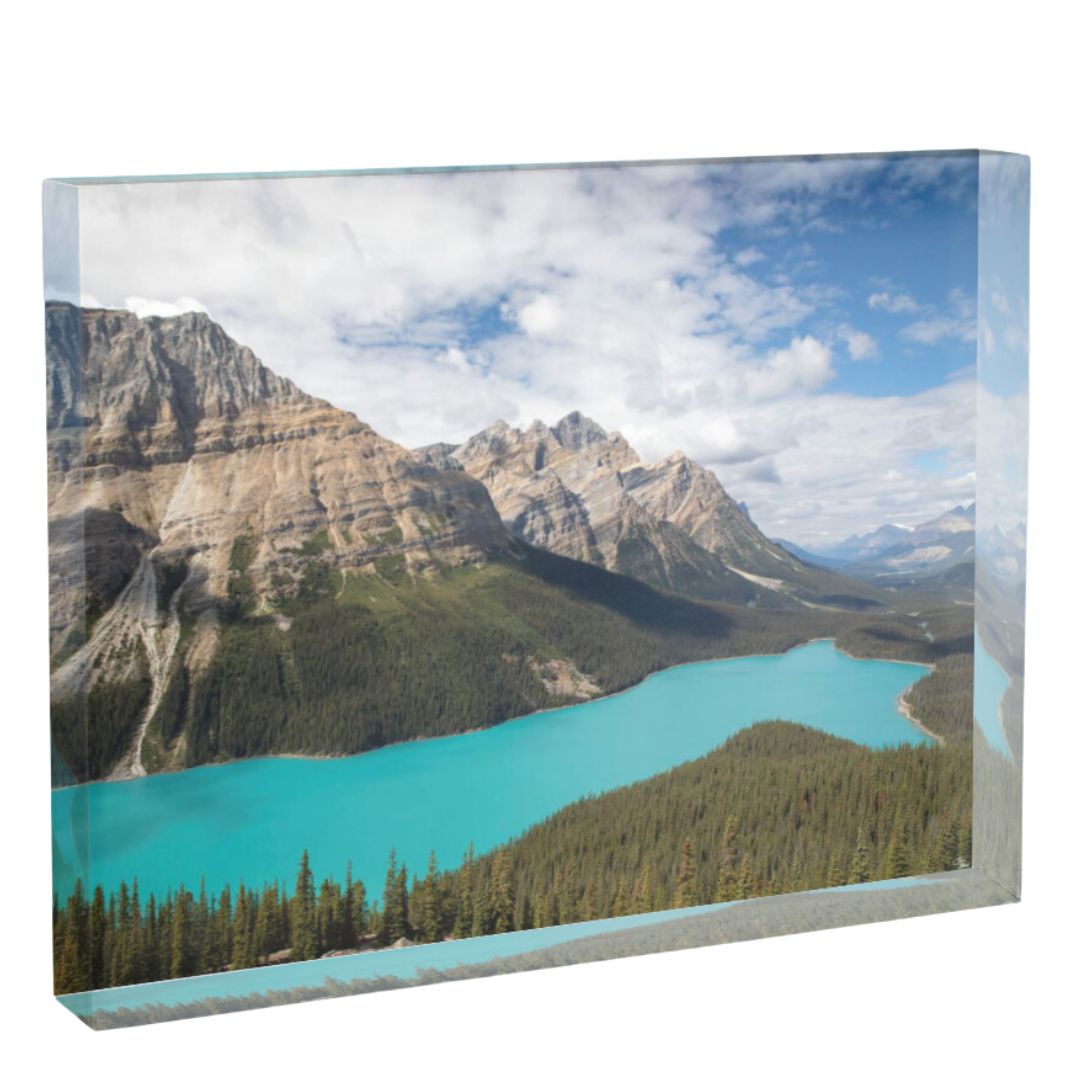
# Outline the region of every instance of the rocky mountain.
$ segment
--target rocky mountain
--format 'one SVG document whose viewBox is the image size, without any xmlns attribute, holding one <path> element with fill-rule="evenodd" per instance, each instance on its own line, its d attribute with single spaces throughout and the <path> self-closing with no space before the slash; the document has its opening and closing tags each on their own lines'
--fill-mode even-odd
<svg viewBox="0 0 1080 1080">
<path fill-rule="evenodd" d="M 235 544 L 244 542 L 246 571 L 256 593 L 265 592 L 274 577 L 286 591 L 298 584 L 297 568 L 313 545 L 326 550 L 334 561 L 358 564 L 392 553 L 419 570 L 437 560 L 459 565 L 507 543 L 505 533 L 484 489 L 465 475 L 418 464 L 410 454 L 351 415 L 305 393 L 271 372 L 202 313 L 144 320 L 124 311 L 85 311 L 53 303 L 47 309 L 49 503 L 53 537 L 61 557 L 54 560 L 51 634 L 55 653 L 62 653 L 72 636 L 82 603 L 81 591 L 64 586 L 72 541 L 87 543 L 86 573 L 91 612 L 106 607 L 141 559 L 151 557 L 157 567 L 173 561 L 186 565 L 186 603 L 227 595 Z"/>
<path fill-rule="evenodd" d="M 975 503 L 960 505 L 912 528 L 888 523 L 869 533 L 851 537 L 833 546 L 809 552 L 783 541 L 777 541 L 806 561 L 832 568 L 842 568 L 844 572 L 866 579 L 883 579 L 890 575 L 907 576 L 941 573 L 959 564 L 974 561 Z"/>
<path fill-rule="evenodd" d="M 441 443 L 416 450 L 417 461 L 442 468 L 460 468 L 485 484 L 504 523 L 514 535 L 548 551 L 601 566 L 688 595 L 771 606 L 843 591 L 761 533 L 744 509 L 729 496 L 715 475 L 678 451 L 653 464 L 646 464 L 620 433 L 609 433 L 594 421 L 574 411 L 550 427 L 538 420 L 521 430 L 500 421 L 456 447 Z"/>
</svg>

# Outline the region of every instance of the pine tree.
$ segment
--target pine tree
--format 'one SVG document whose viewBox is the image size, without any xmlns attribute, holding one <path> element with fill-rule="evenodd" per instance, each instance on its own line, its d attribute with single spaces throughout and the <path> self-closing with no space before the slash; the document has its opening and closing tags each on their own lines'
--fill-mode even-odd
<svg viewBox="0 0 1080 1080">
<path fill-rule="evenodd" d="M 870 880 L 871 874 L 868 851 L 861 827 L 857 834 L 856 845 L 848 872 L 848 884 L 864 883 Z"/>
<path fill-rule="evenodd" d="M 351 894 L 352 898 L 352 931 L 354 944 L 359 945 L 362 939 L 370 931 L 370 917 L 367 903 L 365 887 L 363 881 L 357 881 L 352 884 Z"/>
<path fill-rule="evenodd" d="M 695 906 L 698 902 L 696 858 L 691 840 L 688 836 L 683 840 L 676 880 L 673 907 L 680 908 Z"/>
<path fill-rule="evenodd" d="M 352 874 L 352 864 L 350 859 L 347 865 L 342 908 L 343 940 L 348 942 L 342 947 L 351 948 L 359 944 L 360 937 L 362 932 L 358 924 L 356 913 L 356 894 Z"/>
<path fill-rule="evenodd" d="M 193 973 L 191 932 L 191 895 L 181 886 L 174 900 L 172 908 L 170 978 L 180 978 Z"/>
<path fill-rule="evenodd" d="M 625 877 L 619 876 L 618 883 L 612 900 L 611 911 L 611 917 L 621 917 L 626 915 L 629 911 L 630 900 L 628 895 Z"/>
<path fill-rule="evenodd" d="M 514 893 L 509 852 L 505 847 L 500 847 L 495 854 L 491 872 L 491 914 L 494 933 L 503 933 L 513 929 L 514 901 Z"/>
<path fill-rule="evenodd" d="M 959 833 L 955 820 L 950 818 L 940 830 L 929 870 L 934 871 L 946 871 L 958 868 L 960 842 Z"/>
<path fill-rule="evenodd" d="M 316 923 L 316 902 L 313 876 L 310 867 L 308 851 L 305 849 L 302 855 L 291 904 L 290 921 L 291 960 L 309 960 L 318 956 L 318 941 Z"/>
<path fill-rule="evenodd" d="M 598 891 L 595 878 L 590 876 L 586 885 L 581 901 L 579 915 L 581 921 L 590 921 L 596 919 L 600 913 L 598 907 Z"/>
<path fill-rule="evenodd" d="M 383 896 L 381 925 L 379 932 L 379 942 L 383 945 L 390 945 L 408 935 L 407 913 L 408 909 L 407 871 L 405 866 L 398 867 L 396 851 L 391 849 Z"/>
<path fill-rule="evenodd" d="M 392 913 L 395 903 L 396 895 L 397 865 L 396 850 L 391 849 L 388 861 L 388 867 L 385 879 L 381 905 L 382 915 L 379 933 L 379 944 L 385 946 L 391 944 L 393 940 L 391 928 Z"/>
<path fill-rule="evenodd" d="M 475 937 L 491 933 L 490 908 L 490 879 L 477 874 L 473 879 L 473 900 L 472 905 L 473 915 L 469 935 Z"/>
<path fill-rule="evenodd" d="M 54 975 L 57 993 L 71 993 L 91 989 L 90 964 L 90 951 L 88 946 L 87 921 L 88 912 L 81 879 L 76 881 L 73 891 L 66 904 L 61 949 Z"/>
<path fill-rule="evenodd" d="M 652 911 L 655 907 L 655 899 L 652 876 L 651 865 L 647 863 L 636 879 L 631 893 L 630 914 L 639 914 Z"/>
<path fill-rule="evenodd" d="M 753 872 L 749 854 L 744 854 L 740 863 L 737 888 L 739 898 L 746 899 L 755 895 L 757 891 L 756 883 Z"/>
<path fill-rule="evenodd" d="M 472 931 L 473 911 L 474 851 L 471 842 L 461 868 L 456 876 L 456 911 L 452 933 L 456 940 L 470 936 Z"/>
<path fill-rule="evenodd" d="M 424 904 L 422 924 L 418 927 L 422 940 L 434 943 L 442 939 L 444 915 L 443 910 L 443 900 L 441 883 L 439 879 L 436 854 L 433 849 L 430 854 L 423 890 L 425 900 Z"/>
<path fill-rule="evenodd" d="M 250 915 L 248 903 L 248 892 L 242 884 L 238 888 L 233 920 L 233 932 L 231 956 L 231 966 L 233 970 L 239 970 L 252 966 L 250 943 Z"/>
<path fill-rule="evenodd" d="M 841 852 L 835 848 L 830 858 L 826 881 L 829 887 L 834 887 L 841 886 L 847 883 L 848 877 Z"/>
<path fill-rule="evenodd" d="M 90 959 L 90 987 L 96 989 L 106 985 L 106 940 L 108 924 L 103 888 L 100 884 L 95 887 L 90 910 L 89 933 Z"/>
<path fill-rule="evenodd" d="M 886 851 L 885 868 L 885 877 L 890 879 L 909 876 L 911 869 L 911 860 L 905 833 L 906 829 L 902 826 L 895 827 Z"/>
<path fill-rule="evenodd" d="M 739 898 L 740 894 L 737 875 L 738 855 L 738 823 L 734 815 L 729 815 L 726 819 L 720 847 L 720 866 L 714 898 L 715 902 L 726 902 Z"/>
<path fill-rule="evenodd" d="M 394 940 L 401 938 L 410 939 L 413 932 L 408 919 L 408 902 L 409 898 L 407 868 L 403 863 L 397 874 L 395 893 L 395 912 L 399 922 L 399 933 Z"/>
<path fill-rule="evenodd" d="M 536 899 L 533 905 L 532 916 L 532 925 L 537 928 L 551 926 L 554 918 L 549 893 L 543 892 Z"/>
<path fill-rule="evenodd" d="M 427 891 L 414 873 L 408 895 L 407 914 L 409 923 L 413 930 L 417 940 L 425 942 L 424 929 L 427 922 Z"/>
</svg>

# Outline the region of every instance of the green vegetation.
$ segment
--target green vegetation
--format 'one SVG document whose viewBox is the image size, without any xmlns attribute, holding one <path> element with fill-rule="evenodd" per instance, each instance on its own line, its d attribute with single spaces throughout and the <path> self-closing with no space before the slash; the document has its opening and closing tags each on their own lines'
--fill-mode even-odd
<svg viewBox="0 0 1080 1080">
<path fill-rule="evenodd" d="M 379 557 L 374 560 L 373 564 L 380 577 L 393 584 L 399 584 L 405 581 L 407 574 L 407 565 L 404 555 L 398 553 Z"/>
<path fill-rule="evenodd" d="M 926 727 L 950 742 L 966 742 L 970 744 L 973 722 L 972 692 L 974 672 L 973 656 L 969 653 L 960 653 L 943 658 L 931 674 L 912 687 L 905 698 L 912 712 Z"/>
<path fill-rule="evenodd" d="M 244 534 L 235 538 L 230 551 L 229 570 L 233 572 L 240 573 L 246 573 L 253 561 L 257 548 L 257 542 L 253 534 Z"/>
<path fill-rule="evenodd" d="M 377 539 L 380 544 L 388 546 L 394 546 L 402 543 L 404 538 L 402 530 L 399 526 L 395 525 L 378 535 Z"/>
<path fill-rule="evenodd" d="M 144 645 L 136 638 L 114 659 L 129 669 L 129 675 L 122 680 L 109 682 L 98 680 L 87 694 L 51 702 L 51 727 L 54 747 L 75 779 L 80 782 L 105 776 L 120 759 L 131 743 L 150 698 L 151 684 Z"/>
<path fill-rule="evenodd" d="M 370 547 L 394 546 L 402 543 L 404 538 L 404 534 L 399 526 L 393 525 L 388 529 L 375 534 L 364 534 L 365 543 Z"/>
<path fill-rule="evenodd" d="M 316 895 L 305 851 L 292 893 L 275 883 L 256 891 L 240 885 L 235 892 L 226 886 L 218 896 L 208 897 L 204 887 L 195 894 L 182 886 L 164 898 L 141 898 L 137 882 L 123 883 L 107 900 L 99 886 L 88 899 L 80 881 L 63 907 L 54 907 L 54 984 L 58 993 L 182 977 L 208 972 L 256 966 L 282 949 L 293 949 L 293 959 L 307 959 L 329 949 L 353 947 L 368 934 L 371 917 L 363 885 L 347 875 L 344 887 L 324 882 Z"/>
<path fill-rule="evenodd" d="M 515 900 L 515 929 L 779 893 L 956 868 L 971 862 L 971 745 L 870 750 L 800 726 L 773 721 L 745 729 L 709 755 L 646 781 L 568 806 L 505 848 Z M 490 888 L 499 851 L 444 879 L 449 896 L 462 896 L 467 876 L 475 889 Z"/>
<path fill-rule="evenodd" d="M 331 548 L 333 544 L 327 529 L 323 528 L 302 542 L 299 554 L 306 557 L 314 557 Z"/>
<path fill-rule="evenodd" d="M 971 724 L 970 684 L 963 681 L 962 666 L 972 649 L 971 609 L 951 606 L 920 613 L 936 638 L 929 643 L 920 624 L 905 615 L 821 610 L 771 611 L 691 601 L 593 566 L 522 546 L 517 557 L 418 575 L 408 573 L 401 554 L 380 556 L 369 569 L 342 570 L 317 557 L 306 561 L 298 582 L 281 573 L 272 582 L 271 605 L 290 622 L 254 614 L 254 595 L 247 569 L 255 555 L 251 537 L 240 537 L 233 546 L 229 604 L 211 662 L 192 673 L 181 658 L 192 639 L 188 624 L 167 688 L 148 732 L 154 761 L 183 766 L 274 753 L 355 753 L 414 738 L 451 734 L 571 702 L 545 687 L 535 661 L 566 660 L 607 694 L 622 690 L 653 672 L 682 662 L 783 651 L 815 637 L 833 637 L 852 655 L 938 663 L 938 675 L 911 693 L 914 714 L 948 739 L 966 738 Z M 95 763 L 112 761 L 115 749 L 111 727 L 132 731 L 146 698 L 118 688 L 109 706 L 111 720 L 90 728 Z M 71 729 L 74 704 L 60 704 L 56 715 Z M 56 744 L 65 757 L 72 740 L 60 738 Z M 84 780 L 104 773 L 73 768 Z"/>
<path fill-rule="evenodd" d="M 469 850 L 457 871 L 440 873 L 432 855 L 423 877 L 413 877 L 392 851 L 381 898 L 373 905 L 347 871 L 344 886 L 326 878 L 317 889 L 305 851 L 292 893 L 280 887 L 225 889 L 216 898 L 184 889 L 141 903 L 136 882 L 105 898 L 99 887 L 88 900 L 80 884 L 54 917 L 57 993 L 315 957 L 332 950 L 388 946 L 401 939 L 435 941 L 943 870 L 969 865 L 971 848 L 970 745 L 872 750 L 800 726 L 774 721 L 744 730 L 708 755 L 645 781 L 573 804 L 530 829 L 521 838 L 478 858 Z"/>
<path fill-rule="evenodd" d="M 549 693 L 528 660 L 570 657 L 576 666 L 608 690 L 622 689 L 650 672 L 681 661 L 729 654 L 737 643 L 731 636 L 732 619 L 721 611 L 664 594 L 602 570 L 533 551 L 520 560 L 450 571 L 432 579 L 391 575 L 377 563 L 377 574 L 349 574 L 342 590 L 340 573 L 316 560 L 307 565 L 298 595 L 277 605 L 293 621 L 285 632 L 270 618 L 242 618 L 223 626 L 213 662 L 195 678 L 179 667 L 155 717 L 155 730 L 185 735 L 185 764 L 278 752 L 356 752 L 420 736 L 443 735 L 493 723 L 566 701 Z M 787 634 L 782 645 L 795 644 L 798 634 Z"/>
<path fill-rule="evenodd" d="M 103 1030 L 302 1002 L 539 969 L 818 930 L 1002 903 L 1004 894 L 997 884 L 982 876 L 956 875 L 894 889 L 803 892 L 774 897 L 766 903 L 748 902 L 642 926 L 584 936 L 554 946 L 531 948 L 486 961 L 425 967 L 409 978 L 384 975 L 342 980 L 315 971 L 310 984 L 243 994 L 211 994 L 193 1001 L 170 1005 L 152 1001 L 131 1007 L 98 1008 L 79 1018 L 91 1028 Z"/>
<path fill-rule="evenodd" d="M 230 572 L 227 587 L 227 595 L 228 601 L 225 613 L 227 618 L 237 619 L 249 614 L 254 610 L 257 598 L 254 584 L 248 572 L 253 561 L 257 548 L 257 541 L 252 534 L 245 534 L 234 539 L 230 553 L 229 568 Z"/>
</svg>

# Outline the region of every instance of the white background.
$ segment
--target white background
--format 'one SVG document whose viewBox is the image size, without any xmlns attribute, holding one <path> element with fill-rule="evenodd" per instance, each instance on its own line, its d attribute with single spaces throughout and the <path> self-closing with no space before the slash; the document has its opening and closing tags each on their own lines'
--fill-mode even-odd
<svg viewBox="0 0 1080 1080">
<path fill-rule="evenodd" d="M 257 1075 L 624 1076 L 1061 1076 L 1075 1069 L 1077 801 L 1076 619 L 1077 217 L 1075 35 L 1038 4 L 952 3 L 596 4 L 337 4 L 93 3 L 9 7 L 2 29 L 5 169 L 1 210 L 3 463 L 2 725 L 3 823 L 0 982 L 5 1061 L 20 1078 L 78 1069 L 84 1077 Z M 40 270 L 40 180 L 46 176 L 591 160 L 969 147 L 1019 150 L 1033 155 L 1032 446 L 1024 902 L 1001 908 L 96 1035 L 65 1013 L 50 997 L 45 491 Z"/>
</svg>

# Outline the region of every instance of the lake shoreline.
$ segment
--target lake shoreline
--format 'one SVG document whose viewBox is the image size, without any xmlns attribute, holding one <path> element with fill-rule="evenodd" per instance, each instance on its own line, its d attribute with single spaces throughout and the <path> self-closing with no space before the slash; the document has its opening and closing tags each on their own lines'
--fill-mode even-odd
<svg viewBox="0 0 1080 1080">
<path fill-rule="evenodd" d="M 132 783 L 152 777 L 185 774 L 201 769 L 222 767 L 248 762 L 281 760 L 316 761 L 343 760 L 374 754 L 397 747 L 458 737 L 487 731 L 519 721 L 582 705 L 614 699 L 637 689 L 656 676 L 682 668 L 733 661 L 779 657 L 814 644 L 829 642 L 837 652 L 852 660 L 900 664 L 927 669 L 927 674 L 936 669 L 936 665 L 928 662 L 856 655 L 838 645 L 835 638 L 817 637 L 805 640 L 777 652 L 745 654 L 681 662 L 649 672 L 636 682 L 617 690 L 573 703 L 534 710 L 485 726 L 477 726 L 441 735 L 418 736 L 362 751 L 341 753 L 327 752 L 310 753 L 286 752 L 240 757 L 202 763 L 184 768 L 167 769 L 144 776 L 105 777 L 76 784 L 53 786 L 51 792 L 91 787 L 95 785 Z M 936 741 L 943 741 L 904 710 L 902 697 L 896 711 L 922 733 Z"/>
<path fill-rule="evenodd" d="M 899 713 L 921 732 L 934 741 L 935 744 L 940 746 L 945 745 L 945 739 L 925 726 L 923 722 L 914 716 L 907 698 L 907 690 L 899 698 L 897 706 Z"/>
</svg>

